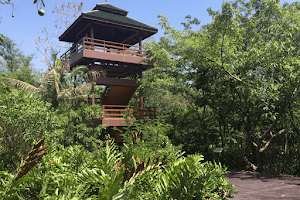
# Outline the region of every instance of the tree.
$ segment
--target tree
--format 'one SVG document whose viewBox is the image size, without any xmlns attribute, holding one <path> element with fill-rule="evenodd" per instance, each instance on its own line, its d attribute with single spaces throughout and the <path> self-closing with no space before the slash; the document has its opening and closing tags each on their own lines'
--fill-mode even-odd
<svg viewBox="0 0 300 200">
<path fill-rule="evenodd" d="M 32 63 L 31 62 L 33 58 L 33 54 L 28 56 L 24 55 L 23 53 L 12 40 L 7 37 L 3 37 L 3 41 L 0 45 L 0 72 L 4 77 L 8 77 L 20 80 L 27 83 L 38 86 L 36 85 L 38 84 L 37 80 L 39 76 L 39 72 L 38 71 L 33 69 L 32 67 Z"/>
<path fill-rule="evenodd" d="M 60 49 L 65 47 L 65 44 L 57 43 L 53 42 L 51 38 L 58 38 L 61 33 L 66 29 L 75 21 L 82 11 L 83 2 L 82 4 L 82 2 L 78 4 L 69 2 L 70 3 L 63 3 L 60 5 L 55 4 L 55 10 L 52 11 L 53 15 L 55 12 L 59 18 L 55 20 L 55 25 L 56 31 L 52 33 L 49 33 L 47 28 L 43 28 L 40 35 L 37 35 L 35 42 L 37 46 L 37 49 L 42 55 L 43 56 L 41 60 L 47 64 L 48 68 L 52 65 L 51 60 L 53 60 L 52 57 L 53 54 L 57 55 L 60 53 Z"/>
<path fill-rule="evenodd" d="M 148 50 L 148 55 L 153 57 L 150 64 L 156 63 L 149 77 L 145 79 L 145 85 L 166 85 L 174 94 L 179 93 L 183 95 L 189 103 L 189 116 L 198 122 L 192 124 L 193 128 L 188 128 L 189 132 L 183 136 L 190 143 L 197 143 L 198 149 L 200 144 L 206 146 L 205 152 L 209 155 L 209 147 L 214 145 L 223 147 L 240 149 L 244 160 L 254 169 L 262 168 L 262 154 L 270 145 L 274 138 L 288 130 L 294 130 L 291 119 L 298 122 L 295 118 L 299 104 L 299 63 L 298 59 L 300 38 L 296 32 L 300 27 L 298 2 L 290 4 L 285 3 L 281 8 L 279 1 L 269 0 L 239 0 L 235 2 L 224 2 L 221 11 L 213 11 L 208 8 L 208 13 L 212 16 L 213 21 L 197 30 L 192 29 L 199 24 L 199 20 L 188 15 L 183 31 L 176 30 L 169 25 L 167 18 L 160 16 L 161 24 L 165 31 L 166 37 L 162 37 L 159 42 L 152 42 Z M 295 137 L 299 137 L 299 132 L 291 132 Z M 252 159 L 256 159 L 256 165 L 252 160 Z M 280 149 L 279 143 L 276 149 Z"/>
<path fill-rule="evenodd" d="M 13 11 L 16 10 L 15 7 L 14 3 L 10 0 L 0 0 L 0 4 L 5 5 L 10 5 L 12 9 L 12 17 L 14 17 Z M 35 4 L 39 4 L 41 9 L 42 5 L 44 8 L 45 6 L 44 0 L 34 0 L 33 3 Z M 0 37 L 1 39 L 1 34 Z"/>
<path fill-rule="evenodd" d="M 87 83 L 79 85 L 75 83 L 72 77 L 75 75 L 82 74 L 82 78 L 91 78 L 99 74 L 96 72 L 87 70 L 87 67 L 83 66 L 80 66 L 74 69 L 72 73 L 69 73 L 69 65 L 66 63 L 62 63 L 61 59 L 55 59 L 55 61 L 48 71 L 44 73 L 44 77 L 41 81 L 38 87 L 27 83 L 23 81 L 8 77 L 1 80 L 0 81 L 1 84 L 8 84 L 13 87 L 20 89 L 27 89 L 28 91 L 35 92 L 39 93 L 46 102 L 50 102 L 54 108 L 58 108 L 59 102 L 72 103 L 78 104 L 78 100 L 87 100 L 87 94 L 91 86 L 91 85 Z M 79 73 L 84 71 L 86 73 Z"/>
<path fill-rule="evenodd" d="M 38 140 L 42 137 L 53 131 L 53 123 L 48 123 L 53 121 L 53 115 L 51 115 L 50 104 L 43 102 L 39 96 L 33 93 L 23 90 L 10 90 L 10 88 L 4 85 L 0 84 L 0 154 L 1 158 L 0 169 L 6 168 L 10 171 L 16 170 L 17 164 L 21 158 L 29 152 L 32 142 Z"/>
</svg>

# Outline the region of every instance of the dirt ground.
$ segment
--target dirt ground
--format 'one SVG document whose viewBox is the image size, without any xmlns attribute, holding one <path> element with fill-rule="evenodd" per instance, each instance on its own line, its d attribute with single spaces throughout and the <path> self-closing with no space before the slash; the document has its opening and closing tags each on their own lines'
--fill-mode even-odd
<svg viewBox="0 0 300 200">
<path fill-rule="evenodd" d="M 300 177 L 287 175 L 261 175 L 257 173 L 253 172 L 245 172 L 231 171 L 230 173 L 225 175 L 227 178 L 229 183 L 235 185 L 236 189 L 237 189 L 238 193 L 229 199 L 236 200 L 274 200 L 278 199 L 293 200 L 300 200 Z"/>
</svg>

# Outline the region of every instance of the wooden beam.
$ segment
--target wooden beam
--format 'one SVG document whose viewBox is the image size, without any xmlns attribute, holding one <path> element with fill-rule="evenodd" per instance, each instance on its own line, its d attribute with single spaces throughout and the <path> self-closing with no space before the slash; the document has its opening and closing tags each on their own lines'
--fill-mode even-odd
<svg viewBox="0 0 300 200">
<path fill-rule="evenodd" d="M 132 87 L 136 87 L 140 86 L 136 83 L 136 80 L 120 79 L 112 78 L 102 77 L 98 77 L 96 80 L 96 84 L 98 85 L 115 86 L 125 86 Z"/>
<path fill-rule="evenodd" d="M 94 38 L 94 27 L 92 25 L 90 28 L 90 38 Z"/>
<path fill-rule="evenodd" d="M 144 107 L 143 106 L 143 91 L 140 87 L 139 95 L 140 93 L 140 108 L 142 111 Z M 139 78 L 142 79 L 142 72 L 139 73 Z"/>
<path fill-rule="evenodd" d="M 88 23 L 87 25 L 76 34 L 76 38 L 79 38 L 79 35 L 87 29 L 91 24 L 92 23 Z M 80 39 L 81 39 L 81 38 L 80 37 Z"/>
<path fill-rule="evenodd" d="M 142 61 L 146 58 L 138 56 L 135 56 L 127 55 L 131 53 L 129 52 L 122 52 L 119 54 L 117 53 L 102 52 L 104 51 L 100 51 L 104 49 L 105 48 L 100 48 L 91 46 L 91 49 L 85 49 L 81 52 L 83 52 L 83 57 L 86 59 L 98 59 L 98 61 L 104 60 L 105 61 L 118 62 L 134 64 L 146 65 L 148 64 Z M 92 44 L 90 41 L 89 44 Z M 122 55 L 121 53 L 125 53 L 123 54 Z"/>
<path fill-rule="evenodd" d="M 139 49 L 141 52 L 142 48 L 142 36 L 143 35 L 139 34 Z"/>
<path fill-rule="evenodd" d="M 134 37 L 140 33 L 138 32 L 136 32 L 136 33 L 123 41 L 120 43 L 124 43 Z"/>
<path fill-rule="evenodd" d="M 99 65 L 95 65 L 92 69 L 100 71 L 113 72 L 128 73 L 139 72 L 141 69 L 141 67 L 135 67 L 131 66 L 127 67 L 111 66 Z"/>
<path fill-rule="evenodd" d="M 83 20 L 83 14 L 81 14 L 80 17 L 78 17 L 74 23 L 68 28 L 67 29 L 63 34 L 59 36 L 59 41 L 63 41 L 61 39 L 67 35 L 69 31 L 70 32 L 72 28 L 73 30 L 73 26 L 74 28 L 81 20 L 82 18 Z"/>
</svg>

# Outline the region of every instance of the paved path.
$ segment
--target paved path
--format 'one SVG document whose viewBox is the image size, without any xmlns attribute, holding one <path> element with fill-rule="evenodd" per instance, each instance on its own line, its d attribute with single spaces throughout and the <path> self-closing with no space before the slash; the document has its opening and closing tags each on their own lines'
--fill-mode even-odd
<svg viewBox="0 0 300 200">
<path fill-rule="evenodd" d="M 300 177 L 295 176 L 283 175 L 259 175 L 258 173 L 250 172 L 231 172 L 225 175 L 228 179 L 228 183 L 235 185 L 238 192 L 235 196 L 230 199 L 235 200 L 274 200 L 278 199 L 293 200 L 300 200 Z"/>
</svg>

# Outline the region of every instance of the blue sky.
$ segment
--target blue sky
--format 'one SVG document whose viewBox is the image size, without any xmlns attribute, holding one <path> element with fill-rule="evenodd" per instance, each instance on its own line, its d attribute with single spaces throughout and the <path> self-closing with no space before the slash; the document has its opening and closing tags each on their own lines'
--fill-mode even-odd
<svg viewBox="0 0 300 200">
<path fill-rule="evenodd" d="M 43 17 L 39 16 L 37 12 L 40 6 L 33 4 L 33 0 L 12 0 L 16 8 L 14 11 L 14 18 L 12 17 L 12 8 L 8 5 L 0 5 L 0 17 L 2 17 L 0 25 L 0 33 L 14 40 L 20 50 L 22 50 L 25 55 L 35 54 L 34 61 L 33 59 L 34 68 L 46 71 L 47 67 L 45 63 L 41 62 L 42 54 L 36 50 L 37 46 L 35 43 L 36 35 L 40 35 L 44 28 L 47 28 L 50 33 L 55 31 L 54 24 L 55 20 L 58 19 L 57 15 L 52 13 L 55 7 L 55 4 L 67 3 L 70 1 L 56 0 L 44 0 L 46 7 L 44 8 L 45 14 Z M 108 0 L 109 4 L 116 6 L 129 12 L 127 16 L 157 28 L 159 29 L 158 33 L 153 37 L 156 41 L 159 37 L 163 36 L 163 31 L 160 26 L 158 26 L 159 21 L 157 17 L 160 13 L 169 18 L 169 20 L 172 26 L 178 29 L 182 29 L 182 25 L 179 24 L 183 22 L 186 15 L 191 15 L 192 17 L 196 17 L 201 21 L 201 25 L 203 25 L 211 22 L 211 17 L 207 14 L 206 9 L 210 7 L 214 10 L 220 10 L 223 0 L 146 0 Z M 106 0 L 74 0 L 69 2 L 78 3 L 83 2 L 83 11 L 89 11 L 93 9 L 97 3 L 104 3 Z M 58 39 L 54 38 L 52 42 L 58 42 Z M 295 0 L 288 0 L 289 4 Z M 61 49 L 61 53 L 64 53 L 65 49 Z"/>
</svg>

